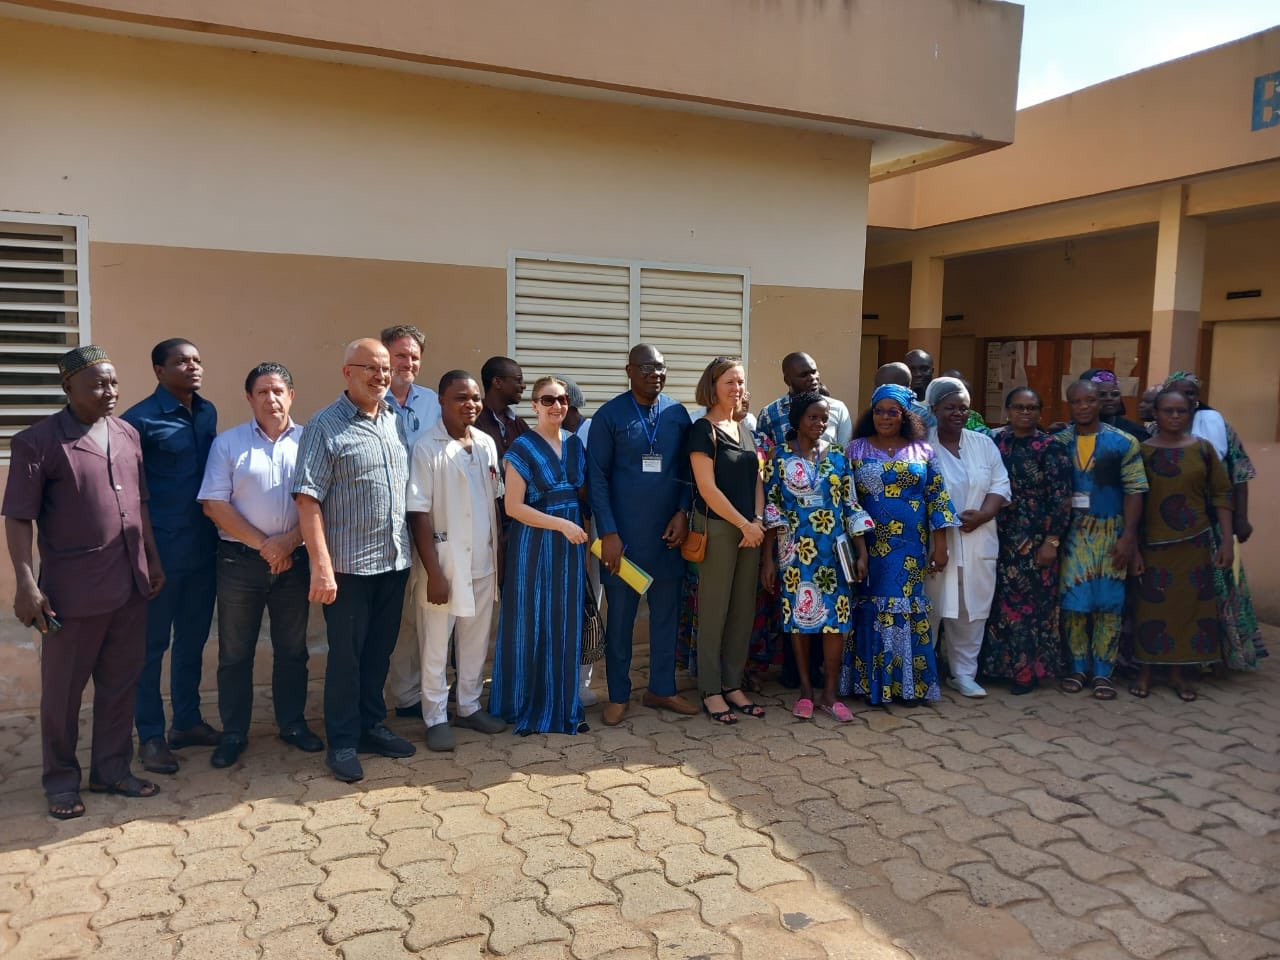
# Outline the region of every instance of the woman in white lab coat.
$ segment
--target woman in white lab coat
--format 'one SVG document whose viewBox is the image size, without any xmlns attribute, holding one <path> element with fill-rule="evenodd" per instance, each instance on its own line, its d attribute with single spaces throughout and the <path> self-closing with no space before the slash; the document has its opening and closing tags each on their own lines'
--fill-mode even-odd
<svg viewBox="0 0 1280 960">
<path fill-rule="evenodd" d="M 942 571 L 926 577 L 925 589 L 932 605 L 931 620 L 936 637 L 939 622 L 944 625 L 945 649 L 951 675 L 949 685 L 966 697 L 983 697 L 987 693 L 976 681 L 978 658 L 994 594 L 999 544 L 995 515 L 1009 502 L 1011 491 L 1008 474 L 997 447 L 989 437 L 964 428 L 969 413 L 970 395 L 962 380 L 944 377 L 931 381 L 924 399 L 936 418 L 928 439 L 962 525 L 947 531 L 950 561 Z"/>
</svg>

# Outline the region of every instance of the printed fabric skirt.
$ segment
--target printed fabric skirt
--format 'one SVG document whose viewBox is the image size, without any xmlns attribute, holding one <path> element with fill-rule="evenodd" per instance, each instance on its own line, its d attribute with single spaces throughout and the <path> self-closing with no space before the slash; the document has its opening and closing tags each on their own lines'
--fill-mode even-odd
<svg viewBox="0 0 1280 960">
<path fill-rule="evenodd" d="M 1178 542 L 1145 545 L 1143 549 L 1144 572 L 1138 580 L 1134 591 L 1133 628 L 1133 657 L 1137 663 L 1145 665 L 1188 665 L 1213 663 L 1221 659 L 1222 651 L 1215 572 L 1212 562 L 1214 543 L 1211 531 L 1207 529 L 1200 534 Z"/>
<path fill-rule="evenodd" d="M 934 701 L 940 699 L 936 653 L 929 622 L 930 602 L 922 595 L 908 598 L 863 597 L 858 600 L 854 615 L 855 629 L 847 643 L 838 689 L 841 696 L 856 695 L 867 697 L 871 704 L 882 704 L 894 699 L 909 701 Z"/>
</svg>

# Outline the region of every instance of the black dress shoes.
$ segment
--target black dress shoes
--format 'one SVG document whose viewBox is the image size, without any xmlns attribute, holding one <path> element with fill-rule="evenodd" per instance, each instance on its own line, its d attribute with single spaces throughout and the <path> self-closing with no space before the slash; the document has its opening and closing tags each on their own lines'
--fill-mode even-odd
<svg viewBox="0 0 1280 960">
<path fill-rule="evenodd" d="M 168 734 L 168 744 L 171 749 L 180 749 L 192 746 L 218 746 L 222 738 L 222 733 L 203 722 L 187 730 L 181 731 L 171 728 Z"/>
<path fill-rule="evenodd" d="M 421 701 L 405 707 L 396 707 L 394 710 L 395 716 L 402 718 L 421 718 L 422 714 Z"/>
<path fill-rule="evenodd" d="M 170 750 L 164 738 L 158 736 L 149 739 L 141 744 L 139 751 L 139 759 L 145 769 L 149 772 L 163 774 L 173 774 L 178 772 L 179 764 L 177 759 Z"/>
<path fill-rule="evenodd" d="M 391 758 L 406 758 L 415 755 L 416 747 L 406 740 L 394 734 L 384 724 L 378 724 L 361 735 L 359 742 L 359 751 L 367 753 L 372 753 Z"/>
<path fill-rule="evenodd" d="M 279 735 L 280 739 L 290 745 L 302 751 L 311 753 L 323 751 L 324 747 L 323 741 L 303 722 L 299 722 L 282 730 Z"/>
<path fill-rule="evenodd" d="M 241 737 L 224 734 L 211 756 L 211 765 L 215 768 L 225 768 L 234 764 L 238 759 L 247 746 L 247 740 Z"/>
</svg>

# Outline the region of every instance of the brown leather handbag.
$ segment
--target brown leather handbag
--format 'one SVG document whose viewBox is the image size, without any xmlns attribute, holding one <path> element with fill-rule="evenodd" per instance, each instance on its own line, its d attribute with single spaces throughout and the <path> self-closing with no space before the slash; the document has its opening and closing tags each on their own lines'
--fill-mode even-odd
<svg viewBox="0 0 1280 960">
<path fill-rule="evenodd" d="M 703 515 L 704 519 L 703 530 L 697 533 L 693 528 L 693 522 L 696 518 L 696 481 L 694 481 L 695 492 L 693 507 L 691 511 L 689 530 L 681 546 L 681 556 L 690 563 L 701 563 L 705 558 L 707 543 L 707 528 L 709 517 L 705 499 L 703 500 L 704 508 Z M 711 434 L 713 445 L 713 471 L 718 448 L 714 425 L 712 425 Z"/>
</svg>

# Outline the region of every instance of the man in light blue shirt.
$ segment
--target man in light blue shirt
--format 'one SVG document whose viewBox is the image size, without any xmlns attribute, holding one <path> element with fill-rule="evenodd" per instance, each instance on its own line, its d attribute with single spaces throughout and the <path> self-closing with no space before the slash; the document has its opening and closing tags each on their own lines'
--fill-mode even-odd
<svg viewBox="0 0 1280 960">
<path fill-rule="evenodd" d="M 415 383 L 425 348 L 425 335 L 414 325 L 397 325 L 381 330 L 380 339 L 391 357 L 392 375 L 391 384 L 385 398 L 392 410 L 402 422 L 407 448 L 411 453 L 418 437 L 429 431 L 440 420 L 441 410 L 436 391 Z"/>
<path fill-rule="evenodd" d="M 392 378 L 385 400 L 400 421 L 410 462 L 418 438 L 429 433 L 442 416 L 437 391 L 416 384 L 425 345 L 425 335 L 414 325 L 395 325 L 381 331 L 380 338 L 391 358 Z M 422 679 L 419 656 L 416 595 L 423 571 L 421 563 L 414 562 L 411 566 L 397 639 L 388 670 L 386 698 L 398 717 L 421 716 L 420 691 Z"/>
<path fill-rule="evenodd" d="M 217 768 L 232 766 L 246 747 L 253 700 L 253 665 L 264 609 L 269 609 L 273 655 L 272 688 L 276 721 L 283 741 L 310 753 L 324 748 L 304 720 L 308 678 L 306 633 L 308 616 L 309 563 L 300 532 L 292 488 L 301 427 L 289 417 L 295 393 L 290 372 L 279 363 L 260 363 L 249 372 L 244 385 L 253 418 L 218 435 L 212 446 L 198 498 L 219 532 L 217 583 L 219 638 L 218 692 L 223 733 L 210 761 Z"/>
</svg>

